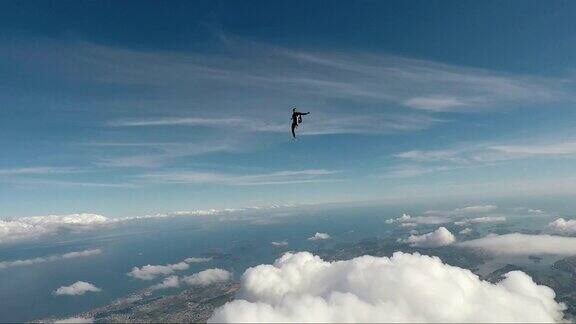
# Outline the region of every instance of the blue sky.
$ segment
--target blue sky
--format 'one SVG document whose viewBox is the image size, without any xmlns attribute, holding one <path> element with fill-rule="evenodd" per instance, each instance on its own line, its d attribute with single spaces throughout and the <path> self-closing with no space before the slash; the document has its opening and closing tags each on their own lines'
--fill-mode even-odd
<svg viewBox="0 0 576 324">
<path fill-rule="evenodd" d="M 4 1 L 0 10 L 0 217 L 90 212 L 116 216 L 185 210 L 293 203 L 313 203 L 370 200 L 462 199 L 481 200 L 491 197 L 564 196 L 574 192 L 576 146 L 575 125 L 576 3 L 567 1 L 354 1 L 179 1 L 162 2 Z M 298 142 L 292 143 L 289 135 L 291 105 L 313 113 L 304 119 Z"/>
</svg>

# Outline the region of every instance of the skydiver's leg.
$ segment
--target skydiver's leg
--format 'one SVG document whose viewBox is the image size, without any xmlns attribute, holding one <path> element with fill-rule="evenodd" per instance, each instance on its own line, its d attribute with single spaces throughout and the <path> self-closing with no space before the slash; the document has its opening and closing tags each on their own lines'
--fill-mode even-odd
<svg viewBox="0 0 576 324">
<path fill-rule="evenodd" d="M 297 126 L 297 124 L 296 123 L 292 123 L 291 129 L 293 137 L 294 138 L 296 138 L 295 129 Z"/>
</svg>

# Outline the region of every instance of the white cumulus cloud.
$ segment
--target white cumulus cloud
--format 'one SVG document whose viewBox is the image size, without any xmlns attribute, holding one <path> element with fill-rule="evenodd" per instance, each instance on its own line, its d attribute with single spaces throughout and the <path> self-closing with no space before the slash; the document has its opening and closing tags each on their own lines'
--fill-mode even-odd
<svg viewBox="0 0 576 324">
<path fill-rule="evenodd" d="M 474 223 L 483 223 L 498 222 L 502 222 L 506 221 L 506 217 L 502 216 L 486 216 L 484 217 L 479 217 L 470 219 L 469 222 Z"/>
<path fill-rule="evenodd" d="M 559 218 L 548 224 L 548 227 L 553 231 L 557 233 L 569 234 L 573 234 L 576 233 L 576 220 L 572 219 L 573 220 L 566 220 L 563 218 Z"/>
<path fill-rule="evenodd" d="M 405 222 L 410 221 L 412 217 L 408 214 L 403 214 L 403 215 L 397 218 L 393 219 L 389 219 L 385 220 L 385 223 L 389 224 Z"/>
<path fill-rule="evenodd" d="M 283 247 L 288 245 L 289 243 L 286 241 L 275 241 L 271 242 L 271 245 L 275 247 Z"/>
<path fill-rule="evenodd" d="M 491 223 L 504 222 L 506 221 L 506 217 L 502 216 L 485 216 L 483 217 L 479 217 L 467 219 L 465 219 L 458 221 L 454 222 L 454 224 L 459 225 L 475 224 L 484 223 Z"/>
<path fill-rule="evenodd" d="M 94 323 L 94 319 L 93 318 L 77 317 L 72 317 L 68 318 L 56 320 L 52 323 Z"/>
<path fill-rule="evenodd" d="M 207 258 L 189 257 L 191 258 L 187 258 L 183 261 L 189 264 L 192 263 L 201 263 L 208 262 L 212 260 L 212 258 Z"/>
<path fill-rule="evenodd" d="M 404 214 L 397 218 L 384 220 L 386 224 L 391 224 L 398 223 L 402 226 L 414 226 L 417 224 L 425 224 L 430 225 L 447 223 L 451 221 L 449 218 L 441 216 L 412 216 L 408 214 Z M 404 224 L 411 224 L 409 225 L 402 225 Z"/>
<path fill-rule="evenodd" d="M 540 209 L 528 209 L 529 214 L 530 213 L 537 214 L 543 214 L 546 212 Z"/>
<path fill-rule="evenodd" d="M 188 263 L 184 262 L 180 262 L 175 264 L 159 265 L 147 265 L 140 267 L 134 267 L 127 275 L 137 279 L 146 280 L 152 280 L 159 276 L 172 274 L 176 271 L 180 271 L 189 269 Z"/>
<path fill-rule="evenodd" d="M 232 278 L 232 274 L 224 269 L 214 268 L 201 271 L 192 275 L 181 278 L 175 275 L 165 278 L 161 283 L 151 286 L 149 290 L 155 290 L 173 288 L 178 288 L 183 283 L 192 286 L 207 286 L 214 283 L 223 282 L 230 280 Z"/>
<path fill-rule="evenodd" d="M 134 278 L 144 280 L 152 280 L 159 276 L 163 276 L 170 275 L 177 271 L 181 271 L 189 269 L 189 264 L 194 263 L 202 263 L 207 262 L 211 260 L 211 258 L 203 258 L 191 257 L 187 258 L 180 262 L 175 264 L 157 265 L 150 265 L 150 264 L 140 267 L 134 267 L 127 275 Z"/>
<path fill-rule="evenodd" d="M 160 283 L 150 287 L 151 290 L 155 290 L 173 288 L 178 288 L 180 285 L 180 280 L 178 276 L 170 276 L 166 278 Z"/>
<path fill-rule="evenodd" d="M 486 237 L 463 242 L 459 243 L 458 246 L 470 248 L 480 249 L 494 254 L 507 255 L 522 255 L 541 254 L 564 255 L 576 255 L 576 238 L 550 235 L 533 235 L 517 233 L 500 235 L 490 235 Z"/>
<path fill-rule="evenodd" d="M 82 257 L 86 257 L 96 255 L 101 254 L 101 250 L 99 249 L 93 249 L 91 250 L 76 251 L 72 252 L 66 253 L 62 255 L 62 258 L 66 259 Z"/>
<path fill-rule="evenodd" d="M 456 214 L 475 214 L 486 213 L 494 211 L 498 208 L 494 205 L 478 205 L 476 206 L 469 206 L 461 208 L 458 208 L 452 211 Z"/>
<path fill-rule="evenodd" d="M 391 258 L 366 256 L 344 261 L 327 262 L 307 252 L 286 253 L 272 265 L 260 265 L 246 270 L 242 277 L 238 298 L 216 310 L 209 322 L 395 322 L 556 322 L 562 320 L 565 306 L 555 301 L 555 292 L 548 287 L 535 284 L 531 277 L 520 271 L 509 272 L 501 282 L 494 284 L 484 281 L 468 270 L 444 264 L 439 258 L 420 255 L 395 252 Z"/>
<path fill-rule="evenodd" d="M 437 247 L 450 245 L 456 241 L 454 235 L 448 230 L 444 227 L 440 227 L 435 231 L 426 234 L 420 235 L 410 235 L 407 239 L 401 240 L 400 238 L 399 242 L 407 243 L 415 247 Z"/>
<path fill-rule="evenodd" d="M 329 234 L 325 233 L 316 232 L 315 235 L 307 239 L 313 241 L 322 240 L 326 240 L 331 238 L 331 236 Z"/>
<path fill-rule="evenodd" d="M 69 286 L 63 286 L 54 291 L 54 295 L 83 295 L 88 292 L 99 292 L 102 290 L 90 283 L 82 281 L 78 281 Z"/>
<path fill-rule="evenodd" d="M 228 271 L 222 269 L 214 268 L 212 269 L 208 269 L 194 274 L 190 276 L 186 276 L 182 278 L 182 281 L 189 285 L 196 286 L 206 286 L 215 283 L 229 281 L 233 275 Z"/>
</svg>

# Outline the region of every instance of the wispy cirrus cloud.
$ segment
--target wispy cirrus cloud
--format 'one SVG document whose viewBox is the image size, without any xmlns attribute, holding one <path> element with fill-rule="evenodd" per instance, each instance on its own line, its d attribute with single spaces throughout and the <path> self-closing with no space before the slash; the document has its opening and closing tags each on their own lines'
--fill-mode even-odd
<svg viewBox="0 0 576 324">
<path fill-rule="evenodd" d="M 417 109 L 432 111 L 445 111 L 465 107 L 473 104 L 473 102 L 466 102 L 461 99 L 455 97 L 443 96 L 431 96 L 429 97 L 415 97 L 405 100 L 403 103 L 405 106 Z"/>
<path fill-rule="evenodd" d="M 535 144 L 515 145 L 495 145 L 488 148 L 502 153 L 507 154 L 511 157 L 520 157 L 543 156 L 557 156 L 576 155 L 576 141 L 570 141 L 557 143 L 559 142 Z"/>
<path fill-rule="evenodd" d="M 179 126 L 202 127 L 210 127 L 229 128 L 237 130 L 240 129 L 244 129 L 256 132 L 286 132 L 286 123 L 269 124 L 262 121 L 243 118 L 206 118 L 184 117 L 169 117 L 167 118 L 145 119 L 126 119 L 109 122 L 107 125 L 113 127 L 143 127 L 166 126 Z"/>
<path fill-rule="evenodd" d="M 182 158 L 221 153 L 235 153 L 254 150 L 260 140 L 235 136 L 225 138 L 206 140 L 197 140 L 187 143 L 110 142 L 90 143 L 85 143 L 86 146 L 98 147 L 109 147 L 120 152 L 116 153 L 106 151 L 99 153 L 94 165 L 106 167 L 125 167 L 158 168 L 174 162 Z M 433 124 L 441 122 L 439 118 L 431 116 L 422 116 L 411 114 L 392 114 L 379 116 L 363 115 L 342 116 L 314 112 L 314 117 L 307 120 L 299 127 L 298 134 L 302 136 L 315 135 L 344 134 L 381 134 L 416 131 L 427 128 Z M 185 117 L 125 119 L 109 122 L 108 126 L 118 128 L 183 127 L 198 127 L 213 128 L 226 133 L 232 132 L 285 134 L 289 135 L 290 125 L 288 121 L 284 123 L 266 121 L 259 117 L 254 119 L 246 118 L 201 118 Z M 135 150 L 131 155 L 119 150 L 123 148 Z"/>
<path fill-rule="evenodd" d="M 98 45 L 86 42 L 55 42 L 47 40 L 23 41 L 11 45 L 7 60 L 17 61 L 23 69 L 69 82 L 81 81 L 85 86 L 107 84 L 119 87 L 146 89 L 147 97 L 108 98 L 100 96 L 99 101 L 107 101 L 123 107 L 139 107 L 138 113 L 120 115 L 108 122 L 109 126 L 135 127 L 177 125 L 216 127 L 235 127 L 239 130 L 279 132 L 291 105 L 303 106 L 305 110 L 312 110 L 324 119 L 333 117 L 319 133 L 311 130 L 309 134 L 330 134 L 335 131 L 361 134 L 420 130 L 433 126 L 443 119 L 429 117 L 434 112 L 484 110 L 562 100 L 569 96 L 561 80 L 510 74 L 378 53 L 314 51 L 294 50 L 227 37 L 219 54 L 206 55 L 190 52 L 146 51 Z M 22 62 L 19 53 L 34 56 Z M 405 124 L 401 127 L 389 128 L 393 124 Z M 367 116 L 351 123 L 358 116 Z M 34 59 L 35 53 L 43 53 Z M 41 64 L 48 60 L 53 64 Z"/>
<path fill-rule="evenodd" d="M 434 111 L 457 110 L 472 110 L 482 107 L 522 102 L 531 102 L 555 100 L 554 96 L 563 92 L 550 87 L 553 80 L 511 75 L 438 63 L 430 61 L 383 55 L 358 54 L 354 55 L 323 53 L 309 53 L 290 51 L 285 51 L 284 54 L 315 66 L 321 66 L 356 74 L 349 94 L 370 99 L 395 101 L 407 107 L 419 110 Z M 337 86 L 326 79 L 327 83 L 318 82 L 318 85 L 330 85 L 337 90 Z M 385 81 L 379 85 L 371 82 Z"/>
<path fill-rule="evenodd" d="M 28 175 L 35 175 L 58 174 L 62 174 L 82 172 L 79 169 L 70 167 L 53 167 L 41 166 L 39 167 L 30 167 L 20 168 L 4 169 L 0 169 L 0 176 L 7 176 Z"/>
<path fill-rule="evenodd" d="M 23 187 L 35 187 L 39 186 L 58 187 L 66 187 L 89 188 L 134 188 L 138 186 L 134 183 L 126 182 L 121 182 L 117 183 L 109 182 L 95 182 L 73 181 L 58 180 L 40 179 L 13 179 L 6 182 L 13 185 Z"/>
<path fill-rule="evenodd" d="M 444 121 L 439 118 L 430 116 L 411 114 L 393 114 L 378 116 L 363 116 L 355 115 L 333 116 L 319 113 L 305 122 L 299 131 L 300 135 L 356 134 L 381 134 L 421 130 L 429 127 L 434 124 Z M 110 122 L 107 126 L 118 127 L 144 127 L 179 126 L 220 128 L 238 131 L 280 133 L 286 133 L 289 129 L 289 123 L 269 122 L 257 119 L 235 118 L 210 119 L 204 118 L 179 117 L 170 118 L 144 119 L 121 120 Z"/>
<path fill-rule="evenodd" d="M 525 144 L 491 144 L 487 143 L 479 144 L 465 144 L 453 149 L 429 150 L 414 150 L 397 153 L 393 155 L 395 158 L 417 162 L 441 162 L 459 164 L 468 164 L 496 162 L 517 159 L 535 157 L 546 157 L 550 158 L 569 157 L 576 157 L 576 141 L 556 141 Z"/>
<path fill-rule="evenodd" d="M 286 143 L 290 125 L 289 116 L 292 105 L 311 113 L 299 129 L 299 135 L 327 135 L 348 134 L 375 135 L 418 132 L 454 122 L 461 115 L 446 113 L 486 112 L 495 110 L 531 107 L 537 109 L 544 103 L 573 100 L 570 85 L 557 78 L 513 74 L 378 53 L 319 50 L 292 50 L 230 37 L 219 47 L 206 52 L 134 49 L 100 45 L 81 41 L 60 42 L 44 39 L 24 40 L 0 44 L 0 58 L 5 64 L 17 66 L 23 80 L 42 80 L 37 93 L 47 85 L 56 88 L 69 102 L 68 110 L 79 113 L 81 124 L 91 128 L 90 138 L 73 138 L 78 142 L 101 142 L 86 149 L 90 154 L 58 154 L 58 158 L 70 155 L 101 171 L 109 167 L 156 168 L 164 172 L 145 172 L 135 177 L 143 184 L 158 182 L 181 183 L 214 183 L 226 185 L 257 185 L 336 181 L 335 177 L 294 174 L 280 175 L 268 170 L 268 181 L 250 174 L 238 175 L 219 170 L 209 173 L 189 173 L 177 180 L 172 171 L 210 154 L 237 153 L 264 147 L 270 143 Z M 481 150 L 456 149 L 440 154 L 423 150 L 400 152 L 396 159 L 416 164 L 429 162 L 433 155 L 439 164 L 446 158 L 458 165 L 477 163 L 479 158 L 489 162 L 514 154 L 513 148 L 495 145 Z M 140 185 L 124 181 L 126 177 L 102 173 L 97 176 L 108 180 L 82 179 L 37 180 L 36 184 L 92 188 L 122 188 Z M 408 177 L 452 170 L 450 166 L 415 165 L 390 171 L 391 177 Z M 30 104 L 30 112 L 40 108 L 48 110 L 55 108 Z M 142 170 L 129 170 L 131 176 Z"/>
<path fill-rule="evenodd" d="M 338 178 L 332 177 L 340 172 L 338 171 L 319 169 L 308 169 L 306 170 L 289 170 L 258 174 L 242 175 L 236 175 L 220 173 L 188 171 L 161 172 L 144 174 L 140 178 L 144 180 L 159 183 L 201 184 L 220 184 L 238 186 L 274 185 L 287 184 L 291 184 L 315 182 L 338 181 Z"/>
<path fill-rule="evenodd" d="M 0 169 L 0 177 L 3 183 L 14 186 L 25 187 L 47 186 L 60 187 L 70 187 L 115 188 L 130 188 L 135 185 L 125 182 L 121 183 L 105 182 L 95 182 L 79 180 L 64 180 L 58 176 L 69 175 L 75 175 L 89 173 L 94 171 L 87 167 L 80 168 L 76 167 L 51 167 L 42 166 L 38 167 L 28 167 L 20 168 Z"/>
<path fill-rule="evenodd" d="M 100 154 L 92 164 L 102 167 L 112 167 L 125 168 L 129 167 L 146 168 L 158 168 L 182 158 L 218 153 L 229 153 L 241 151 L 244 146 L 234 140 L 229 141 L 225 140 L 220 140 L 216 141 L 210 141 L 186 143 L 176 142 L 103 142 L 83 143 L 80 145 L 92 148 L 96 148 L 99 153 L 102 148 L 107 148 L 106 153 Z"/>
<path fill-rule="evenodd" d="M 428 174 L 440 172 L 451 171 L 459 168 L 460 167 L 440 166 L 423 166 L 411 164 L 406 165 L 398 165 L 387 168 L 381 176 L 384 178 L 408 178 Z"/>
<path fill-rule="evenodd" d="M 417 150 L 413 150 L 411 151 L 407 151 L 395 154 L 394 155 L 396 158 L 408 160 L 416 162 L 434 162 L 438 161 L 459 162 L 464 162 L 459 156 L 460 151 L 456 150 L 431 150 L 427 151 Z"/>
<path fill-rule="evenodd" d="M 576 158 L 576 141 L 568 140 L 550 140 L 546 141 L 537 141 L 533 143 L 464 143 L 452 148 L 433 150 L 412 150 L 396 153 L 391 156 L 400 163 L 385 170 L 383 177 L 400 178 L 413 177 L 433 173 L 446 172 L 487 166 L 505 163 L 516 160 L 529 159 L 557 159 Z"/>
</svg>

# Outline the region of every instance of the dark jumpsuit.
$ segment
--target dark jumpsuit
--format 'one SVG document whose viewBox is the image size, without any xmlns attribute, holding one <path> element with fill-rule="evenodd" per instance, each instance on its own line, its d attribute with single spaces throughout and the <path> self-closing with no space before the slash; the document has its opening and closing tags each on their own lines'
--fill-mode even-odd
<svg viewBox="0 0 576 324">
<path fill-rule="evenodd" d="M 294 138 L 296 137 L 295 130 L 295 129 L 298 125 L 298 120 L 300 116 L 309 114 L 309 112 L 305 113 L 295 112 L 293 112 L 292 117 L 292 124 L 291 128 L 292 134 Z"/>
</svg>

